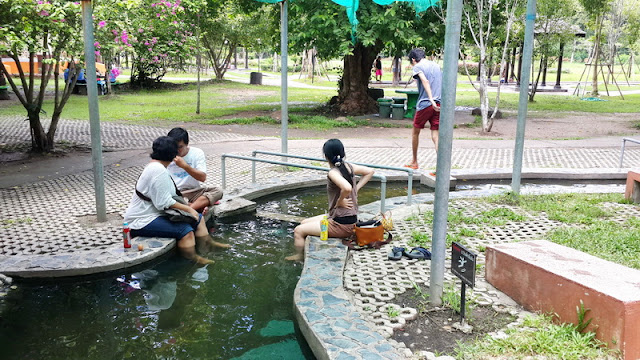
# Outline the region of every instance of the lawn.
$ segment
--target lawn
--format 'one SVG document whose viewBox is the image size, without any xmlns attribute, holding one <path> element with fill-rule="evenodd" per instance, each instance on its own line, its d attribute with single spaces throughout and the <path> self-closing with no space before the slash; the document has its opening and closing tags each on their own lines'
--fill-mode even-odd
<svg viewBox="0 0 640 360">
<path fill-rule="evenodd" d="M 122 122 L 151 123 L 199 122 L 204 124 L 229 123 L 229 118 L 239 118 L 234 122 L 243 124 L 271 122 L 275 119 L 266 119 L 263 114 L 248 115 L 247 113 L 254 112 L 276 111 L 280 109 L 280 88 L 276 86 L 255 86 L 224 80 L 203 83 L 201 87 L 201 114 L 195 114 L 197 88 L 195 83 L 177 84 L 169 89 L 119 92 L 114 96 L 99 97 L 101 120 Z M 551 111 L 559 116 L 564 112 L 619 113 L 635 113 L 640 106 L 640 94 L 626 95 L 624 100 L 617 96 L 601 97 L 604 101 L 584 101 L 575 96 L 565 96 L 546 93 L 538 93 L 533 101 L 527 106 L 530 111 Z M 341 124 L 326 116 L 323 121 L 319 121 L 320 115 L 312 110 L 324 104 L 337 93 L 336 81 L 328 81 L 326 77 L 316 77 L 313 84 L 328 89 L 314 89 L 290 87 L 288 92 L 291 115 L 301 115 L 298 120 L 309 128 L 326 129 L 335 126 L 349 126 L 358 124 Z M 61 116 L 67 119 L 88 119 L 87 96 L 72 95 Z M 458 85 L 455 104 L 459 106 L 475 107 L 479 105 L 478 93 L 463 79 Z M 518 108 L 519 94 L 511 92 L 502 92 L 500 108 L 505 111 L 515 112 Z M 0 115 L 25 115 L 25 109 L 19 104 L 0 107 Z M 242 71 L 229 71 L 226 76 L 230 78 L 248 78 L 250 72 Z M 168 73 L 166 78 L 195 77 L 191 73 Z M 46 100 L 43 110 L 48 114 L 52 114 L 52 100 Z M 292 79 L 296 81 L 311 84 L 311 79 Z M 314 116 L 313 121 L 308 121 L 306 115 Z M 392 89 L 386 89 L 387 96 L 393 93 Z"/>
</svg>

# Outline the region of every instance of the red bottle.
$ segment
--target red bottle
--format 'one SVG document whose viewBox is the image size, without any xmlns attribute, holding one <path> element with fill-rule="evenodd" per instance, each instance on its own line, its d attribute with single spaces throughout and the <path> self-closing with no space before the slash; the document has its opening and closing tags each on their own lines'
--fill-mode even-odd
<svg viewBox="0 0 640 360">
<path fill-rule="evenodd" d="M 127 222 L 126 221 L 123 225 L 123 236 L 124 248 L 131 248 L 131 235 L 129 226 Z"/>
</svg>

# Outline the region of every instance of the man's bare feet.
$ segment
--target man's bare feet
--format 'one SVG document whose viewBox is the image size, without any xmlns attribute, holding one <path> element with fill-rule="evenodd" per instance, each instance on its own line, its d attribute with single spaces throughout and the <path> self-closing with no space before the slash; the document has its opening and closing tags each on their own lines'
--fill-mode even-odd
<svg viewBox="0 0 640 360">
<path fill-rule="evenodd" d="M 195 260 L 196 263 L 199 264 L 203 265 L 215 263 L 213 262 L 215 261 L 201 256 L 197 256 L 192 260 Z"/>
<path fill-rule="evenodd" d="M 296 255 L 292 255 L 285 258 L 285 260 L 292 261 L 303 261 L 304 259 L 303 254 L 294 254 Z"/>
<path fill-rule="evenodd" d="M 213 247 L 222 248 L 231 248 L 231 246 L 232 245 L 228 244 L 217 242 L 211 239 L 211 240 L 208 241 L 209 245 Z"/>
</svg>

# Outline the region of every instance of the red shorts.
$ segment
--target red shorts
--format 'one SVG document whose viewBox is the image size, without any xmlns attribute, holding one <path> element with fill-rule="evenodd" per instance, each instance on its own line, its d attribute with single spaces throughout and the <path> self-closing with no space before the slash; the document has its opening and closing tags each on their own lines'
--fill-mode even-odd
<svg viewBox="0 0 640 360">
<path fill-rule="evenodd" d="M 376 69 L 375 74 L 377 76 L 381 76 L 382 74 L 382 70 L 380 69 Z"/>
<path fill-rule="evenodd" d="M 416 112 L 414 117 L 413 124 L 414 128 L 424 129 L 427 122 L 431 123 L 430 124 L 430 130 L 438 130 L 439 128 L 440 112 L 433 109 L 433 105 L 426 108 Z"/>
</svg>

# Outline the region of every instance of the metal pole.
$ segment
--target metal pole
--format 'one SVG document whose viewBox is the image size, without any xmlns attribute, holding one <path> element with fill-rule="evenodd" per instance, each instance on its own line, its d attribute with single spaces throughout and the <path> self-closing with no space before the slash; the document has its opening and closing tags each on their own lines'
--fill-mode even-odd
<svg viewBox="0 0 640 360">
<path fill-rule="evenodd" d="M 197 97 L 196 114 L 200 114 L 201 96 L 201 80 L 200 76 L 201 66 L 201 60 L 200 37 L 200 14 L 197 14 L 197 34 L 196 38 L 197 42 L 197 62 L 196 60 L 197 66 Z"/>
<path fill-rule="evenodd" d="M 90 129 L 94 183 L 96 203 L 97 222 L 106 222 L 106 207 L 102 158 L 102 153 L 99 112 L 97 95 L 97 81 L 95 59 L 95 52 L 93 28 L 92 8 L 91 1 L 82 1 L 82 13 L 84 40 L 84 48 L 86 64 L 86 70 L 85 74 L 87 83 L 87 91 L 89 110 Z"/>
<path fill-rule="evenodd" d="M 461 296 L 460 313 L 461 317 L 460 322 L 461 325 L 464 324 L 465 312 L 466 304 L 466 285 L 463 281 L 461 287 Z"/>
<path fill-rule="evenodd" d="M 288 153 L 288 78 L 287 80 L 288 72 L 288 66 L 287 62 L 288 54 L 288 5 L 287 0 L 281 1 L 281 153 Z M 286 162 L 286 157 L 282 160 Z"/>
<path fill-rule="evenodd" d="M 442 299 L 445 265 L 448 206 L 453 129 L 455 111 L 458 59 L 460 37 L 462 0 L 453 0 L 447 2 L 447 8 L 444 61 L 443 68 L 441 119 L 440 123 L 434 208 L 433 235 L 432 246 L 433 250 L 430 279 L 430 302 L 435 306 L 441 305 Z"/>
<path fill-rule="evenodd" d="M 511 187 L 514 195 L 519 195 L 521 182 L 523 155 L 524 140 L 527 110 L 528 104 L 528 92 L 529 86 L 531 65 L 532 61 L 534 26 L 536 15 L 536 0 L 528 0 L 527 6 L 524 45 L 522 61 L 522 70 L 520 86 L 518 117 L 516 135 L 512 181 Z"/>
<path fill-rule="evenodd" d="M 221 183 L 222 189 L 226 189 L 226 157 L 227 156 L 223 155 L 221 157 Z"/>
</svg>

